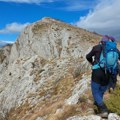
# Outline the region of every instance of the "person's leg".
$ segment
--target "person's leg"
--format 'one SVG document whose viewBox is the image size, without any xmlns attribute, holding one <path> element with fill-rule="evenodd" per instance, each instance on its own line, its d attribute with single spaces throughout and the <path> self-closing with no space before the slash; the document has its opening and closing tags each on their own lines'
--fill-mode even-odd
<svg viewBox="0 0 120 120">
<path fill-rule="evenodd" d="M 110 75 L 108 88 L 110 94 L 114 89 L 115 89 L 117 80 L 117 74 L 113 75 Z"/>
<path fill-rule="evenodd" d="M 100 93 L 103 100 L 103 98 L 104 94 L 108 88 L 108 85 L 104 86 L 100 86 Z"/>
<path fill-rule="evenodd" d="M 108 88 L 108 85 L 104 86 L 102 86 L 100 87 L 100 91 L 102 99 L 103 101 L 104 94 Z M 105 107 L 104 108 L 107 112 L 108 110 L 105 104 L 104 103 L 104 101 L 102 105 L 103 106 Z"/>
<path fill-rule="evenodd" d="M 102 98 L 100 89 L 101 85 L 97 83 L 92 81 L 91 84 L 92 93 L 94 100 L 98 105 L 102 105 L 103 103 L 103 96 Z"/>
<path fill-rule="evenodd" d="M 108 115 L 108 111 L 106 106 L 103 101 L 103 97 L 105 90 L 106 92 L 107 86 L 101 87 L 101 85 L 92 81 L 91 86 L 93 96 L 94 100 L 94 105 L 96 105 L 98 109 L 98 111 L 101 117 L 107 117 Z"/>
<path fill-rule="evenodd" d="M 101 93 L 101 86 L 103 86 L 107 85 L 109 81 L 108 81 L 104 72 L 105 71 L 103 71 L 100 69 L 96 70 L 93 70 L 92 74 L 92 78 L 91 87 L 92 93 L 94 100 L 94 105 L 96 105 L 98 109 L 97 110 L 97 114 L 98 114 L 102 117 L 107 117 L 108 116 L 108 112 L 104 103 L 103 100 L 104 91 L 106 91 L 106 89 L 103 89 Z"/>
<path fill-rule="evenodd" d="M 115 89 L 117 80 L 117 74 L 113 75 L 112 74 L 111 80 L 112 78 L 112 88 Z"/>
</svg>

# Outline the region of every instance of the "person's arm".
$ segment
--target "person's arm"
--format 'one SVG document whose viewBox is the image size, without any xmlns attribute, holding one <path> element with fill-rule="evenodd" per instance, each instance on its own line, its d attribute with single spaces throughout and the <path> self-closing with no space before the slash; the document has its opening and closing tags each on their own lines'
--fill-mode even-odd
<svg viewBox="0 0 120 120">
<path fill-rule="evenodd" d="M 120 52 L 117 48 L 118 52 L 118 62 L 117 69 L 117 73 L 120 77 Z"/>
<path fill-rule="evenodd" d="M 118 58 L 120 62 L 120 51 L 118 49 Z"/>
<path fill-rule="evenodd" d="M 86 55 L 86 59 L 87 59 L 89 63 L 93 65 L 93 61 L 94 51 L 94 46 L 91 51 Z"/>
</svg>

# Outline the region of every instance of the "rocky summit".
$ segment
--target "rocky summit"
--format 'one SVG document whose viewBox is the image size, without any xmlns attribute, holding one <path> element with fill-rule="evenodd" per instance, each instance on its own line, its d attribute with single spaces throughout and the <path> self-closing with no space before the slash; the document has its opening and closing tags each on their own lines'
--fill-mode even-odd
<svg viewBox="0 0 120 120">
<path fill-rule="evenodd" d="M 91 67 L 87 61 L 86 62 L 85 56 L 90 50 L 93 45 L 98 44 L 99 40 L 101 36 L 95 33 L 87 31 L 71 25 L 65 23 L 61 21 L 50 18 L 43 18 L 43 19 L 32 24 L 27 26 L 17 39 L 13 45 L 8 45 L 0 49 L 0 120 L 102 120 L 99 116 L 94 115 L 92 99 L 90 88 Z M 119 116 L 115 114 L 110 114 L 108 118 L 110 120 L 120 120 Z"/>
</svg>

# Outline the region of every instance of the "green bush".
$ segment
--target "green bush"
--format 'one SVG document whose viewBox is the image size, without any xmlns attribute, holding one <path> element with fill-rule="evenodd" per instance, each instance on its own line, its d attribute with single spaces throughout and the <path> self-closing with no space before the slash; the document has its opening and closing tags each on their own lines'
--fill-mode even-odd
<svg viewBox="0 0 120 120">
<path fill-rule="evenodd" d="M 109 99 L 105 101 L 105 102 L 107 106 L 110 111 L 118 114 L 119 116 L 120 114 L 120 86 L 119 84 L 116 88 L 111 94 Z"/>
</svg>

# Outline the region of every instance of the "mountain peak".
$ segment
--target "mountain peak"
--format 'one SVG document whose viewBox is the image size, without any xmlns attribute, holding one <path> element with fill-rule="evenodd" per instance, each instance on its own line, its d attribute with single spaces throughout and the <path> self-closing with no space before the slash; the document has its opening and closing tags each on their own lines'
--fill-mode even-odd
<svg viewBox="0 0 120 120">
<path fill-rule="evenodd" d="M 60 20 L 55 18 L 47 17 L 45 17 L 40 20 L 43 22 L 64 22 Z"/>
<path fill-rule="evenodd" d="M 55 21 L 58 20 L 50 17 L 49 17 L 44 17 L 40 20 L 47 21 Z"/>
<path fill-rule="evenodd" d="M 51 117 L 48 115 L 53 114 L 50 109 L 54 109 L 55 113 L 60 109 L 64 110 L 67 109 L 68 103 L 72 103 L 77 104 L 81 95 L 85 93 L 86 89 L 88 89 L 87 85 L 89 85 L 90 77 L 86 74 L 89 69 L 89 67 L 86 62 L 85 55 L 98 40 L 101 37 L 97 35 L 76 27 L 52 18 L 47 17 L 28 26 L 21 34 L 15 43 L 10 47 L 5 47 L 1 52 L 0 79 L 0 101 L 2 101 L 0 105 L 2 109 L 2 114 L 4 115 L 9 114 L 9 119 L 14 120 L 13 119 L 17 120 L 22 119 L 28 116 L 28 119 L 25 120 L 30 120 L 33 113 L 40 112 L 46 114 L 36 114 L 38 118 L 38 116 L 44 117 L 44 116 Z M 79 105 L 76 109 L 81 107 Z M 49 110 L 47 109 L 49 105 Z M 49 111 L 48 113 L 44 111 Z M 58 103 L 58 99 L 60 100 Z M 28 115 L 25 113 L 29 113 Z"/>
</svg>

